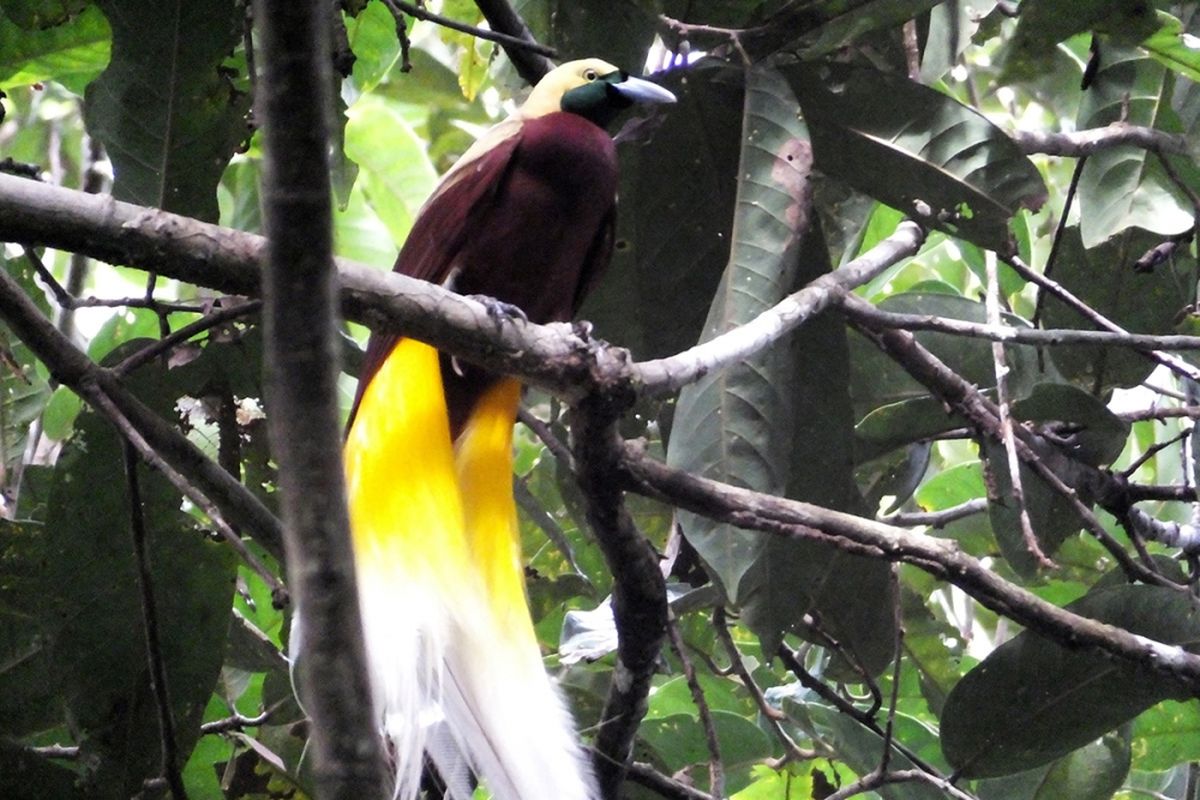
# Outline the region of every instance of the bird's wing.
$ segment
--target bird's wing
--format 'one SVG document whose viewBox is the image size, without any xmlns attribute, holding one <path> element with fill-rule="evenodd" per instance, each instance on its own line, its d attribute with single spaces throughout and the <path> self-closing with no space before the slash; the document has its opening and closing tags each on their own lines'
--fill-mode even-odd
<svg viewBox="0 0 1200 800">
<path fill-rule="evenodd" d="M 412 277 L 440 284 L 452 277 L 456 260 L 466 240 L 490 205 L 510 168 L 520 139 L 520 127 L 511 120 L 494 127 L 454 165 L 421 209 L 395 263 L 393 271 Z M 400 338 L 396 333 L 376 332 L 370 338 L 360 374 L 358 387 L 347 426 L 353 422 L 365 388 Z"/>
</svg>

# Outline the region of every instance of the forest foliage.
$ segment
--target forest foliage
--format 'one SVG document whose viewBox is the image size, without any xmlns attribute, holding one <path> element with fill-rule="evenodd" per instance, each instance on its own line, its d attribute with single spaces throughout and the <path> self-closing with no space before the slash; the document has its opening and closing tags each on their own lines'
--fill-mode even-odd
<svg viewBox="0 0 1200 800">
<path fill-rule="evenodd" d="M 829 273 L 859 262 L 915 221 L 924 243 L 771 345 L 689 382 L 677 395 L 643 392 L 620 421 L 620 433 L 675 470 L 852 515 L 848 527 L 883 522 L 955 560 L 861 545 L 830 529 L 787 536 L 737 527 L 660 489 L 625 498 L 639 531 L 661 552 L 678 646 L 664 645 L 623 796 L 775 798 L 1130 798 L 1200 797 L 1200 672 L 1188 658 L 1200 653 L 1195 430 L 1200 407 L 1195 226 L 1200 205 L 1200 17 L 1192 4 L 1144 0 L 526 0 L 514 3 L 536 40 L 567 58 L 593 55 L 657 77 L 680 101 L 620 130 L 620 216 L 613 264 L 583 308 L 595 335 L 643 362 L 671 357 L 747 325 Z M 258 569 L 215 533 L 211 517 L 157 468 L 131 468 L 119 433 L 7 324 L 0 341 L 0 797 L 165 797 L 160 706 L 151 684 L 140 585 L 150 585 L 188 798 L 306 798 L 305 718 L 290 689 L 280 547 L 260 530 L 237 531 Z M 0 171 L 258 234 L 263 157 L 253 107 L 254 15 L 243 0 L 5 0 L 0 8 Z M 0 214 L 0 264 L 59 331 L 274 511 L 278 470 L 267 445 L 258 305 L 202 285 L 14 237 Z M 436 179 L 525 87 L 500 46 L 379 0 L 328 2 L 336 18 L 333 167 L 337 256 L 387 270 Z M 518 426 L 516 486 L 537 632 L 589 742 L 614 672 L 611 572 L 587 527 L 584 496 L 559 445 L 570 440 L 566 402 L 531 390 L 525 411 L 542 424 Z M 348 410 L 367 329 L 344 325 L 342 404 Z M 487 28 L 476 3 L 446 0 L 428 10 L 469 26 Z M 130 531 L 134 504 L 146 530 L 148 581 L 140 578 Z M 150 360 L 138 355 L 174 331 L 225 314 Z M 1113 629 L 1150 641 L 1142 660 L 1110 642 Z"/>
</svg>

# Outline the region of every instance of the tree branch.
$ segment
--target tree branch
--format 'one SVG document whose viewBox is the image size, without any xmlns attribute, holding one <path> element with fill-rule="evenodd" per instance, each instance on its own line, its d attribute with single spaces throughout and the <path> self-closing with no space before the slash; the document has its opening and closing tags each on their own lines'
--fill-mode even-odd
<svg viewBox="0 0 1200 800">
<path fill-rule="evenodd" d="M 130 265 L 232 295 L 258 297 L 261 293 L 259 264 L 266 244 L 263 238 L 170 213 L 0 174 L 0 240 L 43 245 L 88 255 L 115 264 Z M 588 392 L 593 368 L 605 374 L 619 374 L 629 367 L 623 351 L 605 347 L 578 334 L 570 324 L 535 325 L 516 318 L 497 318 L 484 304 L 427 282 L 343 260 L 337 260 L 343 315 L 376 330 L 394 331 L 423 340 L 462 359 L 522 378 L 525 382 L 574 401 Z"/>
<path fill-rule="evenodd" d="M 839 301 L 845 293 L 865 283 L 905 257 L 915 254 L 925 240 L 925 232 L 915 223 L 906 220 L 900 224 L 895 232 L 866 253 L 832 272 L 823 275 L 748 322 L 728 332 L 673 356 L 638 363 L 633 368 L 646 393 L 660 396 L 672 393 L 710 373 L 727 367 L 762 351 L 807 320 Z"/>
<path fill-rule="evenodd" d="M 1133 146 L 1153 152 L 1185 155 L 1189 152 L 1185 136 L 1171 134 L 1158 129 L 1133 125 L 1122 122 L 1115 122 L 1105 127 L 1072 132 L 1018 131 L 1011 136 L 1024 153 L 1074 157 L 1085 157 L 1101 151 L 1121 146 Z"/>
<path fill-rule="evenodd" d="M 558 55 L 553 49 L 540 46 L 521 17 L 507 0 L 476 0 L 476 5 L 484 16 L 493 32 L 504 34 L 523 43 L 519 44 L 503 41 L 499 42 L 520 76 L 531 85 L 535 83 L 555 66 L 549 59 L 558 59 Z"/>
<path fill-rule="evenodd" d="M 421 6 L 399 0 L 384 0 L 385 4 L 394 11 L 400 11 L 414 18 L 435 23 L 446 28 L 498 43 L 505 47 L 506 51 L 511 47 L 521 49 L 548 58 L 558 57 L 556 51 L 533 40 L 531 36 L 527 39 L 518 34 L 514 35 L 502 30 L 489 30 L 470 25 L 429 11 Z"/>
<path fill-rule="evenodd" d="M 306 632 L 300 642 L 299 689 L 312 722 L 310 740 L 316 795 L 333 800 L 382 800 L 388 795 L 388 781 L 367 668 L 346 505 L 337 396 L 336 274 L 332 258 L 332 208 L 328 161 L 331 32 L 325 3 L 257 0 L 255 20 L 260 27 L 262 72 L 256 109 L 262 114 L 265 156 L 263 190 L 264 224 L 268 237 L 263 273 L 265 337 L 265 387 L 272 452 L 277 459 L 289 581 Z"/>
<path fill-rule="evenodd" d="M 162 772 L 173 800 L 186 800 L 187 796 L 181 775 L 174 721 L 159 635 L 158 614 L 151 571 L 148 558 L 142 501 L 137 471 L 137 454 L 127 439 L 123 444 L 124 460 L 130 512 L 130 528 L 141 602 L 146 650 L 152 691 L 154 695 L 159 719 L 162 765 Z"/>
<path fill-rule="evenodd" d="M 619 472 L 622 449 L 616 422 L 634 398 L 629 383 L 615 383 L 584 399 L 573 411 L 572 436 L 577 479 L 586 498 L 587 518 L 613 576 L 612 608 L 618 634 L 617 660 L 595 742 L 596 756 L 593 762 L 602 796 L 608 800 L 616 799 L 627 769 L 637 729 L 646 712 L 650 684 L 666 633 L 668 610 L 665 583 L 655 550 L 636 528 L 624 504 Z"/>
<path fill-rule="evenodd" d="M 1068 648 L 1093 647 L 1129 663 L 1170 676 L 1192 693 L 1200 693 L 1200 657 L 1177 646 L 1163 643 L 1062 609 L 1007 581 L 966 553 L 953 540 L 939 539 L 837 511 L 759 493 L 678 471 L 647 457 L 640 446 L 626 444 L 623 471 L 626 488 L 740 528 L 762 531 L 783 537 L 823 542 L 845 552 L 911 564 L 956 586 L 988 608 Z"/>
<path fill-rule="evenodd" d="M 149 449 L 173 470 L 195 484 L 194 491 L 209 499 L 231 523 L 253 534 L 274 557 L 283 560 L 282 529 L 278 520 L 246 487 L 206 456 L 183 434 L 148 408 L 125 388 L 116 374 L 97 365 L 75 346 L 44 316 L 6 271 L 0 270 L 0 314 L 15 333 L 47 367 L 54 378 L 78 394 L 98 411 L 119 425 L 122 418 L 143 438 Z M 184 491 L 191 498 L 192 491 Z"/>
</svg>

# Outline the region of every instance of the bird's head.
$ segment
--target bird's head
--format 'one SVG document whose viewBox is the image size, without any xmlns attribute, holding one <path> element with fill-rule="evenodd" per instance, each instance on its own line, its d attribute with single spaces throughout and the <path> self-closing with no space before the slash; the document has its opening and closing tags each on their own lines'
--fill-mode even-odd
<svg viewBox="0 0 1200 800">
<path fill-rule="evenodd" d="M 607 125 L 618 113 L 636 103 L 673 103 L 677 99 L 671 92 L 649 81 L 631 76 L 609 63 L 595 58 L 567 62 L 547 73 L 538 83 L 519 111 L 519 116 L 528 119 L 559 111 L 564 111 L 580 115 L 603 127 Z"/>
</svg>

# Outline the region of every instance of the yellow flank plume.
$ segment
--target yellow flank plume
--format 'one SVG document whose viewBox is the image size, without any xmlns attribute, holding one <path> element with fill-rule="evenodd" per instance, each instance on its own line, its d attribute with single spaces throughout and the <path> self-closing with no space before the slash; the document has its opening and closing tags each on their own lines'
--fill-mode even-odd
<svg viewBox="0 0 1200 800">
<path fill-rule="evenodd" d="M 426 344 L 402 338 L 375 374 L 362 397 L 344 451 L 352 535 L 359 570 L 406 576 L 447 589 L 469 578 L 471 561 L 465 537 L 462 502 L 455 474 L 454 461 L 437 351 Z"/>
<path fill-rule="evenodd" d="M 512 488 L 512 434 L 522 387 L 517 380 L 505 378 L 490 387 L 473 409 L 470 418 L 455 447 L 456 470 L 463 501 L 468 544 L 482 576 L 495 615 L 514 642 L 524 647 L 536 647 L 526 599 L 518 526 Z"/>
</svg>

